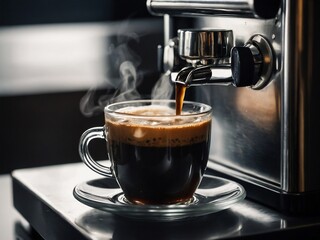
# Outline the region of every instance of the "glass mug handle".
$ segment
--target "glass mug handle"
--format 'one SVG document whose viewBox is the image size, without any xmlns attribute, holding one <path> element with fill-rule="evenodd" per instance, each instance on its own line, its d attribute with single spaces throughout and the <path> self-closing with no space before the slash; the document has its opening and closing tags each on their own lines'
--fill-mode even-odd
<svg viewBox="0 0 320 240">
<path fill-rule="evenodd" d="M 89 150 L 89 145 L 90 141 L 96 138 L 105 139 L 103 140 L 107 141 L 105 129 L 104 125 L 103 127 L 94 127 L 87 130 L 83 133 L 80 139 L 79 146 L 79 154 L 82 160 L 89 168 L 97 173 L 107 177 L 112 177 L 113 179 L 113 175 L 110 167 L 106 166 L 100 164 L 91 157 Z"/>
</svg>

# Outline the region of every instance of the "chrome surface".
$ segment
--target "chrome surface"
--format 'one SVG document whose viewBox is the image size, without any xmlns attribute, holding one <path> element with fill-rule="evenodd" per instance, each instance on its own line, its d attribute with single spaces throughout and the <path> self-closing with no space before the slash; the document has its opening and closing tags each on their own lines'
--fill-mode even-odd
<svg viewBox="0 0 320 240">
<path fill-rule="evenodd" d="M 178 37 L 170 39 L 168 45 L 164 47 L 163 60 L 164 72 L 171 75 L 171 80 L 176 83 L 185 84 L 187 87 L 211 84 L 216 85 L 233 85 L 237 87 L 249 86 L 255 89 L 260 89 L 267 85 L 270 79 L 273 68 L 273 51 L 267 40 L 259 34 L 252 36 L 250 40 L 242 47 L 234 47 L 233 35 L 231 30 L 205 29 L 178 29 Z M 173 74 L 175 70 L 180 72 L 177 74 Z M 231 65 L 229 64 L 230 60 L 230 52 L 231 54 Z M 178 59 L 186 60 L 183 66 L 183 61 Z"/>
<path fill-rule="evenodd" d="M 256 84 L 250 87 L 256 90 L 261 89 L 266 86 L 269 82 L 274 69 L 274 62 L 273 51 L 267 39 L 265 38 L 261 35 L 254 35 L 250 40 L 246 45 L 246 46 L 250 48 L 251 51 L 254 58 L 254 62 L 256 67 L 255 71 L 255 75 L 259 78 Z"/>
<path fill-rule="evenodd" d="M 212 165 L 217 171 L 250 184 L 266 191 L 295 196 L 301 196 L 312 193 L 320 194 L 320 161 L 318 161 L 318 137 L 320 133 L 320 117 L 316 114 L 318 107 L 320 87 L 320 74 L 317 66 L 320 62 L 319 36 L 320 18 L 320 2 L 313 0 L 282 0 L 277 13 L 271 18 L 262 19 L 255 17 L 254 11 L 246 1 L 237 1 L 240 14 L 231 9 L 236 9 L 235 1 L 182 1 L 176 0 L 169 1 L 149 0 L 148 4 L 150 12 L 157 15 L 164 13 L 175 16 L 185 16 L 192 17 L 194 29 L 229 29 L 233 31 L 234 46 L 248 46 L 248 41 L 254 44 L 250 48 L 255 59 L 259 62 L 259 56 L 254 53 L 259 49 L 263 60 L 260 79 L 255 87 L 247 88 L 236 88 L 229 86 L 201 86 L 193 89 L 195 100 L 211 104 L 214 110 L 214 125 L 212 135 L 211 155 Z M 204 76 L 208 78 L 209 74 L 206 68 Z M 277 3 L 267 1 L 271 5 Z"/>
<path fill-rule="evenodd" d="M 207 17 L 195 19 L 195 27 L 224 28 L 232 28 L 235 44 L 235 46 L 245 46 L 247 41 L 258 34 L 269 40 L 270 45 L 273 50 L 275 62 L 274 63 L 274 70 L 271 75 L 269 83 L 263 88 L 259 90 L 254 90 L 251 88 L 239 88 L 220 86 L 212 86 L 198 87 L 194 89 L 196 100 L 209 103 L 213 106 L 214 112 L 214 126 L 212 134 L 211 157 L 212 161 L 226 168 L 226 169 L 232 177 L 232 170 L 236 170 L 242 175 L 241 179 L 265 187 L 281 190 L 280 176 L 282 161 L 281 153 L 282 125 L 281 112 L 282 108 L 281 97 L 281 91 L 283 55 L 282 53 L 283 45 L 283 26 L 281 15 L 276 18 L 268 20 L 224 17 Z"/>
<path fill-rule="evenodd" d="M 213 15 L 228 15 L 246 17 L 256 17 L 267 18 L 274 17 L 279 7 L 280 1 L 276 0 L 269 0 L 268 3 L 262 1 L 256 0 L 210 0 L 203 1 L 189 0 L 182 1 L 170 0 L 148 0 L 147 3 L 148 10 L 152 13 L 155 14 L 169 13 L 171 15 L 189 15 L 196 16 L 208 14 Z"/>
<path fill-rule="evenodd" d="M 192 86 L 215 85 L 225 85 L 225 86 L 233 84 L 233 80 L 230 66 L 228 65 L 217 66 L 213 65 L 206 65 L 208 66 L 192 67 L 186 67 L 180 70 L 179 73 L 172 73 L 170 74 L 172 82 L 182 84 L 188 87 Z"/>
<path fill-rule="evenodd" d="M 180 65 L 181 67 L 183 60 L 181 60 L 178 56 L 178 40 L 177 38 L 173 38 L 168 40 L 168 44 L 164 47 L 163 56 L 163 71 L 166 72 L 170 73 L 174 71 L 178 71 Z"/>
<path fill-rule="evenodd" d="M 283 105 L 282 125 L 283 135 L 282 144 L 283 142 L 282 153 L 283 165 L 281 171 L 281 186 L 285 191 L 302 192 L 316 190 L 320 190 L 320 171 L 318 139 L 320 132 L 319 122 L 320 118 L 317 113 L 318 109 L 320 86 L 319 82 L 320 74 L 318 65 L 320 62 L 319 34 L 320 15 L 319 17 L 320 6 L 319 1 L 311 0 L 300 0 L 298 1 L 285 1 L 283 19 L 285 40 L 284 44 L 283 85 L 282 99 Z"/>
<path fill-rule="evenodd" d="M 205 29 L 178 29 L 179 49 L 179 56 L 183 59 L 194 61 L 210 60 L 215 59 L 220 59 L 218 60 L 229 58 L 231 49 L 233 46 L 233 36 L 231 30 Z"/>
</svg>

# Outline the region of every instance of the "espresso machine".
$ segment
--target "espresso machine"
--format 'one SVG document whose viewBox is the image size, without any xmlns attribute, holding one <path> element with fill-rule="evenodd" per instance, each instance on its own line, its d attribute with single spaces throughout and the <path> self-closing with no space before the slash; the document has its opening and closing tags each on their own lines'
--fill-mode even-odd
<svg viewBox="0 0 320 240">
<path fill-rule="evenodd" d="M 164 27 L 164 41 L 158 48 L 159 68 L 172 82 L 173 87 L 177 84 L 184 84 L 191 93 L 193 100 L 208 103 L 213 106 L 213 123 L 209 170 L 220 176 L 234 180 L 242 184 L 246 188 L 248 198 L 288 214 L 300 215 L 320 212 L 320 161 L 318 153 L 320 130 L 320 118 L 317 112 L 320 95 L 320 75 L 319 71 L 320 51 L 318 40 L 320 36 L 320 1 L 311 0 L 147 0 L 147 8 L 151 14 L 163 17 Z"/>
</svg>

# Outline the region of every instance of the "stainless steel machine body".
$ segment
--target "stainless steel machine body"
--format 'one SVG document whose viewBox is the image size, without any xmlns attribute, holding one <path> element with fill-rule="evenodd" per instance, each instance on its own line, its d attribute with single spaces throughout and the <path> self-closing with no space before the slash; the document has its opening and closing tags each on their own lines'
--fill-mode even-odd
<svg viewBox="0 0 320 240">
<path fill-rule="evenodd" d="M 319 71 L 320 57 L 319 39 L 320 31 L 320 1 L 312 0 L 282 0 L 277 1 L 249 0 L 182 0 L 149 0 L 146 5 L 152 14 L 164 16 L 164 41 L 163 70 L 174 79 L 185 67 L 189 67 L 186 76 L 200 80 L 199 84 L 189 84 L 193 91 L 195 100 L 209 103 L 213 106 L 214 120 L 209 167 L 218 174 L 241 182 L 245 187 L 250 198 L 285 212 L 296 214 L 319 212 L 320 190 L 320 161 L 318 152 L 320 129 L 319 125 L 320 75 Z M 194 62 L 192 48 L 196 46 L 200 49 L 199 44 L 190 44 L 181 50 L 183 44 L 205 37 L 203 49 L 207 49 L 211 34 L 188 38 L 182 41 L 178 31 L 188 32 L 182 29 L 184 20 L 192 24 L 191 35 L 199 30 L 216 32 L 224 29 L 232 31 L 232 42 L 233 48 L 246 46 L 252 59 L 239 59 L 232 53 L 222 59 L 215 57 L 216 48 L 210 48 L 212 55 L 209 61 L 203 51 Z M 251 70 L 257 79 L 251 84 L 237 86 L 234 82 L 237 71 L 231 66 L 241 62 L 243 78 L 247 80 L 246 69 L 248 61 L 256 70 Z M 227 73 L 215 83 L 214 76 L 217 69 L 226 69 Z M 174 27 L 177 20 L 180 24 L 179 29 Z M 224 44 L 221 49 L 229 49 L 228 45 Z M 255 87 L 260 80 L 264 83 Z M 197 75 L 198 67 L 202 72 Z M 203 72 L 202 67 L 209 71 Z"/>
</svg>

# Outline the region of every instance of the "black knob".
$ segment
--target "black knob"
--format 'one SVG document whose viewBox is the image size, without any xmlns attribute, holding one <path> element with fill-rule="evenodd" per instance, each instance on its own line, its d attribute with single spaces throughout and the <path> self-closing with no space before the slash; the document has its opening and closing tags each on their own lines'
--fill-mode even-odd
<svg viewBox="0 0 320 240">
<path fill-rule="evenodd" d="M 254 0 L 253 3 L 253 5 L 254 13 L 261 18 L 268 19 L 276 17 L 277 14 L 281 5 L 281 0 L 267 0 L 269 1 L 261 0 Z"/>
<path fill-rule="evenodd" d="M 257 68 L 255 65 L 255 60 L 252 52 L 250 48 L 248 47 L 234 47 L 231 52 L 231 68 L 233 81 L 233 85 L 237 87 L 241 87 L 252 86 L 256 84 L 259 79 L 259 75 L 257 72 Z"/>
</svg>

